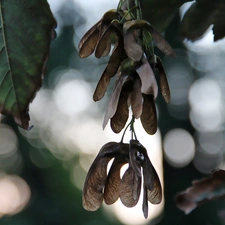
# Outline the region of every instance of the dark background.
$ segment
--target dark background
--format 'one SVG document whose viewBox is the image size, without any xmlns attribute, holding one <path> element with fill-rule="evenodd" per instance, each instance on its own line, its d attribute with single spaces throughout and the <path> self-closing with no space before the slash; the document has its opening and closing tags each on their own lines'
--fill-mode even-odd
<svg viewBox="0 0 225 225">
<path fill-rule="evenodd" d="M 63 151 L 68 152 L 68 146 L 57 145 L 62 152 L 56 153 L 52 150 L 57 144 L 55 140 L 50 137 L 51 127 L 42 125 L 46 123 L 45 119 L 39 121 L 34 115 L 34 128 L 30 131 L 34 136 L 28 134 L 17 127 L 11 118 L 4 117 L 1 122 L 11 127 L 17 136 L 18 140 L 18 145 L 17 152 L 20 157 L 21 163 L 18 170 L 17 163 L 7 166 L 7 163 L 0 165 L 2 172 L 9 174 L 15 174 L 22 178 L 28 185 L 31 191 L 31 196 L 27 205 L 19 212 L 14 215 L 3 215 L 0 220 L 0 224 L 7 225 L 81 225 L 121 224 L 112 213 L 110 217 L 101 207 L 97 212 L 88 212 L 83 209 L 81 200 L 82 196 L 81 190 L 75 185 L 71 178 L 71 172 L 77 164 L 76 175 L 84 178 L 86 173 L 79 163 L 80 158 L 83 153 L 79 150 L 79 146 L 73 146 L 74 152 L 68 156 L 63 154 Z M 57 17 L 60 18 L 60 32 L 57 37 L 52 43 L 50 57 L 48 63 L 48 70 L 43 85 L 44 91 L 49 90 L 54 92 L 55 87 L 54 83 L 61 75 L 57 75 L 57 71 L 62 71 L 81 70 L 84 76 L 81 78 L 90 84 L 93 92 L 96 83 L 105 64 L 107 59 L 100 60 L 90 59 L 79 59 L 76 42 L 78 38 L 76 35 L 76 27 L 84 24 L 86 20 L 81 11 L 78 11 L 75 4 L 68 6 L 68 2 L 57 11 Z M 188 215 L 186 215 L 176 207 L 174 199 L 176 194 L 190 186 L 192 181 L 198 179 L 205 177 L 208 173 L 201 173 L 191 161 L 189 165 L 182 168 L 175 168 L 163 160 L 165 197 L 165 206 L 163 214 L 160 218 L 159 225 L 220 225 L 225 224 L 223 217 L 224 201 L 219 201 L 211 202 L 196 209 Z M 190 106 L 188 100 L 184 105 L 173 107 L 166 104 L 160 95 L 157 99 L 157 103 L 159 114 L 159 128 L 161 132 L 162 139 L 170 129 L 181 128 L 187 130 L 193 137 L 198 146 L 196 138 L 199 132 L 189 119 Z M 164 33 L 165 37 L 176 51 L 189 59 L 190 53 L 185 47 L 178 35 L 178 29 L 180 21 L 180 16 L 178 12 Z M 99 127 L 104 114 L 105 106 L 108 95 L 102 103 L 98 103 L 98 113 L 90 110 L 86 113 L 96 119 L 100 120 Z M 200 70 L 193 66 L 194 64 L 187 60 L 191 71 L 192 83 L 206 75 Z M 185 86 L 186 79 L 178 80 L 172 77 L 169 81 L 172 87 Z M 80 131 L 88 143 L 90 134 L 81 130 Z M 1 162 L 8 161 L 7 156 L 1 155 Z M 48 108 L 42 109 L 43 111 L 42 115 L 49 114 Z M 165 57 L 156 50 L 156 54 L 163 58 Z M 222 128 L 218 133 L 223 136 L 224 132 Z M 195 57 L 205 57 L 202 53 L 198 56 L 197 52 Z M 75 119 L 82 120 L 82 114 Z M 48 140 L 54 144 L 45 144 Z M 52 120 L 52 127 L 54 130 L 54 120 Z M 59 129 L 59 134 L 64 131 Z M 206 51 L 204 55 L 209 55 Z M 80 127 L 75 127 L 79 131 Z M 176 56 L 179 60 L 180 55 Z"/>
</svg>

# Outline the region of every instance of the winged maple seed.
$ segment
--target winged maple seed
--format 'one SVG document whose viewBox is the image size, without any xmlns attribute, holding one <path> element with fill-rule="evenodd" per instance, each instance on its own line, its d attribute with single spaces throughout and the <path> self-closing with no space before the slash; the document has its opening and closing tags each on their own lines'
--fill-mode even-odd
<svg viewBox="0 0 225 225">
<path fill-rule="evenodd" d="M 132 112 L 135 118 L 140 118 L 145 131 L 149 134 L 154 134 L 157 129 L 157 120 L 155 102 L 158 92 L 158 86 L 155 77 L 155 70 L 158 70 L 160 75 L 160 84 L 162 95 L 167 103 L 170 101 L 170 90 L 162 63 L 159 57 L 155 56 L 151 50 L 152 38 L 156 46 L 165 54 L 171 56 L 175 55 L 173 49 L 165 39 L 147 21 L 143 20 L 133 19 L 131 15 L 126 11 L 110 10 L 103 15 L 100 21 L 95 24 L 84 36 L 81 40 L 79 46 L 79 51 L 80 57 L 84 58 L 90 56 L 95 50 L 95 56 L 98 58 L 109 55 L 111 49 L 111 45 L 114 45 L 112 52 L 107 65 L 98 83 L 93 96 L 94 101 L 98 101 L 103 98 L 108 87 L 112 77 L 117 76 L 115 87 L 104 118 L 103 129 L 110 120 L 112 130 L 118 134 L 124 127 L 127 121 L 129 114 L 129 107 L 131 106 Z"/>
<path fill-rule="evenodd" d="M 142 178 L 143 176 L 143 189 L 144 189 L 142 210 L 145 218 L 148 218 L 148 201 L 154 204 L 159 204 L 162 199 L 162 190 L 159 178 L 149 158 L 148 157 L 146 149 L 136 140 L 132 139 L 129 144 L 123 143 L 109 142 L 103 146 L 89 169 L 85 182 L 83 192 L 83 205 L 86 210 L 93 211 L 97 210 L 101 205 L 104 199 L 106 204 L 113 204 L 120 198 L 121 202 L 127 207 L 132 207 L 136 205 L 140 196 Z M 120 175 L 120 171 L 121 167 L 128 163 L 128 168 L 121 178 Z M 114 160 L 108 174 L 107 171 L 107 165 L 112 158 Z"/>
<path fill-rule="evenodd" d="M 155 78 L 153 72 L 146 59 L 143 57 L 141 64 L 135 71 L 133 71 L 128 75 L 126 71 L 123 67 L 120 70 L 114 90 L 107 110 L 105 116 L 103 124 L 103 128 L 105 127 L 109 119 L 111 119 L 111 128 L 115 133 L 119 133 L 124 127 L 127 121 L 128 117 L 128 109 L 131 105 L 132 113 L 136 119 L 141 117 L 141 121 L 144 128 L 147 133 L 152 134 L 156 133 L 157 125 L 157 119 L 155 106 L 154 101 L 157 95 L 158 89 Z"/>
</svg>

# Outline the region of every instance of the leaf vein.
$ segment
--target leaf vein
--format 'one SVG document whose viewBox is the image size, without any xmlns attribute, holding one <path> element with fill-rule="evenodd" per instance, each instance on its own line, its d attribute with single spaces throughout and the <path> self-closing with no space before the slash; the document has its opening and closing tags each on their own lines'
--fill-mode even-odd
<svg viewBox="0 0 225 225">
<path fill-rule="evenodd" d="M 5 36 L 6 38 L 5 27 L 4 21 L 3 10 L 2 3 L 0 3 L 0 15 L 1 21 L 3 37 L 3 41 L 5 49 L 6 58 L 8 66 L 9 69 L 8 69 L 11 76 L 10 75 L 12 85 L 9 90 L 10 91 L 13 87 L 14 96 L 16 100 L 16 103 L 18 102 L 17 97 L 15 91 L 15 87 L 12 75 L 11 65 L 9 56 L 8 51 L 6 39 Z M 9 91 L 6 96 L 5 100 L 3 104 L 4 105 L 7 98 Z M 19 105 L 17 103 L 17 108 L 19 109 Z"/>
<path fill-rule="evenodd" d="M 9 94 L 13 88 L 13 84 L 9 89 L 6 95 L 5 99 L 3 103 L 3 107 L 5 105 L 5 101 L 6 102 L 9 95 Z M 18 104 L 17 103 L 17 105 L 18 105 Z M 12 106 L 11 107 L 12 109 Z"/>
<path fill-rule="evenodd" d="M 0 87 L 2 83 L 6 76 L 9 71 L 10 70 L 6 70 L 5 74 L 3 76 L 1 81 L 0 79 Z"/>
</svg>

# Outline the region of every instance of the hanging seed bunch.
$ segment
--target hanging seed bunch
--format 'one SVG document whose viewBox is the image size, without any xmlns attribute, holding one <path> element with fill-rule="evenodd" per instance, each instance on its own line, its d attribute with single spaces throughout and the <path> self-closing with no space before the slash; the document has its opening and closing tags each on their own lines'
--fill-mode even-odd
<svg viewBox="0 0 225 225">
<path fill-rule="evenodd" d="M 172 48 L 159 32 L 154 29 L 147 21 L 140 19 L 136 19 L 130 11 L 126 10 L 122 11 L 120 6 L 117 10 L 111 10 L 105 13 L 101 19 L 93 27 L 88 30 L 79 43 L 79 56 L 83 58 L 90 56 L 94 51 L 97 58 L 108 56 L 111 51 L 111 47 L 113 46 L 112 52 L 107 65 L 98 83 L 93 96 L 94 101 L 98 101 L 102 99 L 109 85 L 111 78 L 116 76 L 116 80 L 114 90 L 106 112 L 103 124 L 103 129 L 110 120 L 112 130 L 118 134 L 124 127 L 127 121 L 129 114 L 129 108 L 131 105 L 132 113 L 136 119 L 140 118 L 145 131 L 149 134 L 155 134 L 157 127 L 157 121 L 155 104 L 154 102 L 158 93 L 158 87 L 153 70 L 158 70 L 160 75 L 160 85 L 162 94 L 166 102 L 170 102 L 170 91 L 164 69 L 160 58 L 154 55 L 153 44 L 155 44 L 165 55 L 174 56 L 174 52 Z"/>
<path fill-rule="evenodd" d="M 99 80 L 93 96 L 94 101 L 98 101 L 103 98 L 109 85 L 111 78 L 116 76 L 115 86 L 103 121 L 103 127 L 104 129 L 110 119 L 111 129 L 118 134 L 126 125 L 129 115 L 129 106 L 133 114 L 131 122 L 127 126 L 123 135 L 124 136 L 129 126 L 131 133 L 131 140 L 129 144 L 123 143 L 123 138 L 120 143 L 110 142 L 103 146 L 93 163 L 88 173 L 83 190 L 83 205 L 85 209 L 92 211 L 97 210 L 100 206 L 103 200 L 108 204 L 112 204 L 119 198 L 125 206 L 132 207 L 136 205 L 139 199 L 141 187 L 141 180 L 143 176 L 143 187 L 144 191 L 143 198 L 143 212 L 146 219 L 148 215 L 148 201 L 154 204 L 160 203 L 162 198 L 162 190 L 158 175 L 151 163 L 146 150 L 137 139 L 134 129 L 134 120 L 140 118 L 143 127 L 148 134 L 154 134 L 157 129 L 157 120 L 155 102 L 158 92 L 158 86 L 154 72 L 158 69 L 161 93 L 167 103 L 170 101 L 170 92 L 165 72 L 160 58 L 154 54 L 154 45 L 167 56 L 175 56 L 173 49 L 157 30 L 141 17 L 141 8 L 138 0 L 135 1 L 135 6 L 130 9 L 128 3 L 128 10 L 121 10 L 125 0 L 120 0 L 117 9 L 107 11 L 100 20 L 93 27 L 88 30 L 79 43 L 79 54 L 81 58 L 85 58 L 94 53 L 97 58 L 108 56 L 111 53 L 108 63 Z M 120 169 L 125 164 L 130 165 L 121 179 L 120 177 Z M 114 157 L 114 161 L 108 174 L 107 169 L 108 162 Z M 136 10 L 135 16 L 132 12 Z"/>
<path fill-rule="evenodd" d="M 100 150 L 89 170 L 84 184 L 82 200 L 84 208 L 89 211 L 96 211 L 101 205 L 103 201 L 109 205 L 115 203 L 119 198 L 125 207 L 133 207 L 138 203 L 140 196 L 142 182 L 143 184 L 143 193 L 142 210 L 145 218 L 148 218 L 148 201 L 153 204 L 159 204 L 162 200 L 162 187 L 157 173 L 148 156 L 147 151 L 143 145 L 138 140 L 134 128 L 135 117 L 133 116 L 126 128 L 119 143 L 113 142 L 106 143 Z M 129 144 L 123 142 L 124 135 L 129 127 L 131 132 L 131 139 Z M 128 168 L 121 178 L 120 171 L 123 165 L 128 164 Z M 108 163 L 113 158 L 113 162 L 107 174 Z"/>
<path fill-rule="evenodd" d="M 129 144 L 112 142 L 105 144 L 101 149 L 90 168 L 84 185 L 83 196 L 83 205 L 86 210 L 93 211 L 97 210 L 101 205 L 104 199 L 105 203 L 109 205 L 115 203 L 120 198 L 121 202 L 127 207 L 132 207 L 136 205 L 139 199 L 141 190 L 142 178 L 143 176 L 143 201 L 142 208 L 145 219 L 148 217 L 148 201 L 154 204 L 159 204 L 162 199 L 162 191 L 160 181 L 158 176 L 147 154 L 147 152 L 143 145 L 142 146 L 138 140 L 131 139 Z M 128 168 L 121 179 L 120 177 L 120 171 L 121 167 L 128 163 Z M 114 158 L 113 162 L 108 174 L 107 173 L 107 165 L 112 158 Z"/>
</svg>

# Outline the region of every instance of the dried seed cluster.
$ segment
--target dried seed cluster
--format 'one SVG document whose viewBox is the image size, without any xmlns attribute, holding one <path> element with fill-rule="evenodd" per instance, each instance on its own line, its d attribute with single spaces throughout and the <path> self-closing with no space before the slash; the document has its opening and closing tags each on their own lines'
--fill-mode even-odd
<svg viewBox="0 0 225 225">
<path fill-rule="evenodd" d="M 104 199 L 106 204 L 113 204 L 120 198 L 121 202 L 127 207 L 132 207 L 136 205 L 140 197 L 141 185 L 141 181 L 143 176 L 143 201 L 142 208 L 145 219 L 148 217 L 148 201 L 154 204 L 159 204 L 162 199 L 162 190 L 159 178 L 147 154 L 147 152 L 143 145 L 141 145 L 139 141 L 132 139 L 129 144 L 112 142 L 105 144 L 101 149 L 91 166 L 87 175 L 83 191 L 83 205 L 86 210 L 93 211 L 97 210 L 101 205 Z M 121 178 L 120 173 L 121 167 L 128 163 L 128 168 Z M 107 175 L 107 166 L 109 161 L 114 158 L 114 159 L 111 167 Z"/>
<path fill-rule="evenodd" d="M 172 48 L 159 32 L 154 29 L 147 21 L 133 18 L 132 15 L 125 10 L 110 10 L 104 14 L 102 18 L 84 35 L 79 44 L 79 55 L 83 58 L 87 57 L 95 51 L 95 56 L 98 58 L 109 55 L 112 45 L 114 46 L 107 65 L 98 83 L 93 96 L 94 101 L 98 101 L 103 98 L 110 82 L 111 78 L 116 75 L 117 76 L 113 93 L 106 112 L 103 124 L 104 129 L 109 120 L 113 131 L 118 134 L 124 127 L 127 121 L 129 114 L 129 107 L 131 106 L 132 112 L 135 118 L 140 118 L 145 131 L 149 134 L 154 134 L 157 129 L 157 121 L 155 104 L 154 102 L 158 93 L 158 87 L 153 70 L 158 70 L 160 75 L 160 84 L 162 94 L 166 102 L 170 102 L 170 92 L 165 72 L 161 61 L 152 51 L 153 41 L 158 48 L 166 55 L 175 56 Z"/>
<path fill-rule="evenodd" d="M 84 58 L 90 56 L 94 51 L 97 58 L 103 57 L 109 55 L 113 46 L 112 52 L 107 65 L 98 83 L 93 96 L 94 101 L 99 101 L 104 96 L 112 77 L 116 76 L 115 86 L 106 112 L 103 124 L 103 129 L 109 121 L 112 129 L 115 133 L 119 133 L 124 127 L 129 117 L 129 107 L 131 107 L 133 116 L 131 121 L 127 126 L 122 137 L 121 143 L 111 142 L 104 145 L 95 159 L 88 172 L 84 186 L 83 193 L 83 205 L 86 210 L 93 211 L 97 210 L 101 205 L 104 199 L 106 204 L 112 204 L 119 199 L 127 207 L 132 207 L 136 205 L 140 197 L 141 185 L 143 179 L 143 208 L 144 217 L 148 218 L 148 201 L 154 204 L 159 204 L 162 199 L 162 187 L 158 176 L 148 156 L 145 148 L 139 142 L 133 127 L 135 119 L 140 118 L 144 129 L 149 134 L 154 134 L 157 129 L 157 120 L 155 102 L 158 92 L 158 86 L 155 75 L 155 71 L 158 70 L 161 92 L 167 104 L 170 100 L 170 92 L 165 72 L 160 58 L 154 54 L 153 43 L 165 54 L 170 56 L 174 56 L 173 49 L 161 35 L 147 21 L 135 18 L 131 12 L 126 10 L 120 10 L 124 1 L 119 1 L 118 9 L 109 11 L 104 14 L 100 21 L 95 24 L 82 38 L 79 45 L 79 51 L 80 57 Z M 131 139 L 129 144 L 123 143 L 123 138 L 129 126 L 131 133 Z M 122 177 L 120 175 L 120 169 L 124 164 L 128 164 L 128 168 Z M 107 165 L 112 158 L 114 160 L 108 174 L 107 171 Z"/>
</svg>

